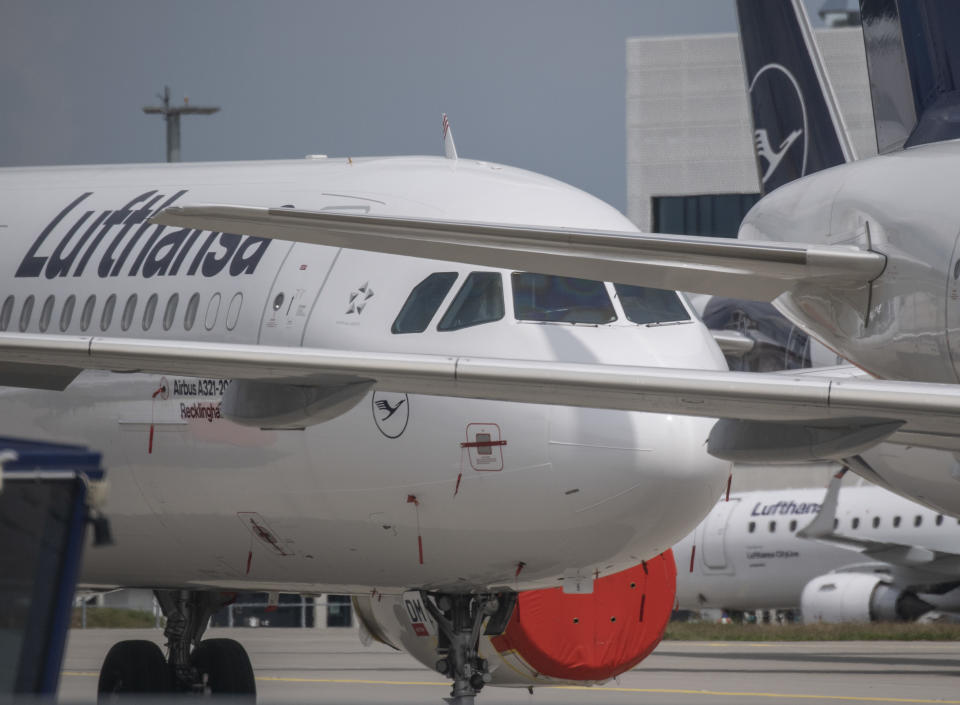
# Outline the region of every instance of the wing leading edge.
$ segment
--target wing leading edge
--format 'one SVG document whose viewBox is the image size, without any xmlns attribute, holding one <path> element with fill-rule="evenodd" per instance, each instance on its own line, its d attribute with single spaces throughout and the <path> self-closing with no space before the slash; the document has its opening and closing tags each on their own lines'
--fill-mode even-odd
<svg viewBox="0 0 960 705">
<path fill-rule="evenodd" d="M 328 394 L 344 411 L 347 397 L 358 401 L 370 388 L 421 394 L 665 413 L 794 425 L 798 435 L 790 442 L 807 443 L 818 453 L 842 457 L 851 451 L 836 439 L 838 427 L 848 429 L 859 445 L 876 443 L 897 430 L 956 436 L 960 414 L 960 389 L 956 385 L 868 380 L 854 378 L 655 368 L 412 354 L 375 353 L 235 344 L 0 333 L 0 370 L 8 363 L 78 370 L 91 369 L 223 378 L 271 387 L 320 390 L 307 403 L 324 406 Z"/>
<path fill-rule="evenodd" d="M 150 221 L 160 224 L 223 232 L 233 232 L 299 242 L 558 275 L 637 284 L 645 286 L 768 301 L 799 284 L 821 283 L 834 287 L 863 288 L 882 273 L 886 261 L 884 255 L 850 246 L 755 242 L 719 238 L 519 226 L 435 220 L 350 215 L 292 209 L 218 205 L 170 206 Z"/>
</svg>

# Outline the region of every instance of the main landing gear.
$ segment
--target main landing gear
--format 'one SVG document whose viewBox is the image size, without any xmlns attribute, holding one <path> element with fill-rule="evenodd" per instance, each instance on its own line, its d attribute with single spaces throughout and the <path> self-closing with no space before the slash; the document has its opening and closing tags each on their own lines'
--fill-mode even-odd
<svg viewBox="0 0 960 705">
<path fill-rule="evenodd" d="M 255 680 L 248 656 L 242 645 L 232 639 L 201 639 L 211 616 L 226 603 L 221 593 L 200 591 L 156 590 L 155 595 L 167 620 L 164 632 L 168 653 L 167 658 L 154 642 L 134 640 L 119 642 L 110 649 L 101 669 L 98 687 L 98 702 L 105 703 L 119 697 L 147 694 L 227 694 L 233 696 L 233 701 L 254 703 L 256 698 Z"/>
<path fill-rule="evenodd" d="M 488 619 L 485 634 L 502 634 L 516 601 L 516 594 L 508 593 L 495 594 L 423 593 L 423 603 L 438 624 L 439 634 L 437 671 L 453 679 L 453 687 L 450 698 L 444 700 L 450 705 L 474 705 L 476 695 L 491 679 L 488 663 L 478 653 L 479 638 L 484 621 Z"/>
</svg>

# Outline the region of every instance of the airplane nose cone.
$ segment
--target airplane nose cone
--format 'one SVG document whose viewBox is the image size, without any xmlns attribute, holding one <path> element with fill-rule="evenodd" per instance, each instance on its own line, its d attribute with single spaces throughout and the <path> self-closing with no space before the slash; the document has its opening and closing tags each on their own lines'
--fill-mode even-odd
<svg viewBox="0 0 960 705">
<path fill-rule="evenodd" d="M 566 506 L 584 521 L 593 518 L 634 553 L 661 552 L 688 534 L 709 511 L 723 490 L 730 472 L 730 463 L 711 457 L 706 450 L 706 439 L 715 420 L 690 417 L 567 407 L 555 409 L 551 420 L 550 447 L 551 462 Z"/>
</svg>

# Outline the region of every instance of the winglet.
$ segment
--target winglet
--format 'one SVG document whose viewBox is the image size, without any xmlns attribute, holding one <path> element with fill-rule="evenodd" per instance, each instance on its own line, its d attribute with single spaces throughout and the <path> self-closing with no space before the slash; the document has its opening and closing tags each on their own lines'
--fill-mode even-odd
<svg viewBox="0 0 960 705">
<path fill-rule="evenodd" d="M 843 476 L 847 473 L 847 468 L 843 468 L 832 477 L 825 496 L 818 513 L 809 524 L 797 532 L 797 537 L 815 539 L 829 537 L 834 533 L 834 522 L 837 510 L 839 492 Z"/>
<path fill-rule="evenodd" d="M 443 112 L 442 117 L 442 132 L 445 158 L 456 160 L 458 157 L 447 114 Z"/>
</svg>

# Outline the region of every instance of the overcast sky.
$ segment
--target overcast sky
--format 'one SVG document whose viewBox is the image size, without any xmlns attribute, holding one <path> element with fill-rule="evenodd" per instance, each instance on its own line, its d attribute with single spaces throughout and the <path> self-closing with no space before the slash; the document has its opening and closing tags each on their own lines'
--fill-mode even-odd
<svg viewBox="0 0 960 705">
<path fill-rule="evenodd" d="M 449 113 L 460 155 L 520 166 L 568 181 L 625 210 L 625 39 L 632 36 L 736 31 L 733 0 L 350 0 L 198 1 L 92 0 L 83 2 L 0 0 L 0 166 L 161 161 L 166 157 L 163 119 L 140 112 L 169 83 L 175 101 L 222 106 L 220 114 L 182 117 L 182 157 L 184 161 L 289 158 L 317 152 L 335 155 L 440 154 L 440 113 Z M 805 0 L 813 17 L 822 0 Z"/>
</svg>

